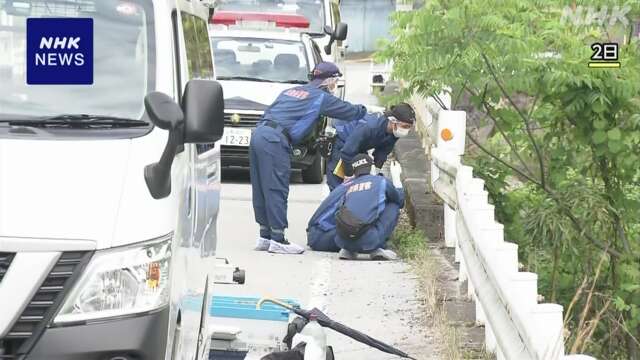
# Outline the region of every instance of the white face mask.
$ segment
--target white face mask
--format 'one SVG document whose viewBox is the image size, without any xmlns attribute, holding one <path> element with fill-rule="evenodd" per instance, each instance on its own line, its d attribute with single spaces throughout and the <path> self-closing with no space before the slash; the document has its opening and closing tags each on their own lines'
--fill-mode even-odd
<svg viewBox="0 0 640 360">
<path fill-rule="evenodd" d="M 325 88 L 329 93 L 334 94 L 337 86 L 337 78 L 327 78 L 322 82 L 320 86 L 321 88 Z"/>
<path fill-rule="evenodd" d="M 393 135 L 398 138 L 401 138 L 407 136 L 409 133 L 409 129 L 407 128 L 402 128 L 398 126 L 395 126 L 393 130 Z"/>
</svg>

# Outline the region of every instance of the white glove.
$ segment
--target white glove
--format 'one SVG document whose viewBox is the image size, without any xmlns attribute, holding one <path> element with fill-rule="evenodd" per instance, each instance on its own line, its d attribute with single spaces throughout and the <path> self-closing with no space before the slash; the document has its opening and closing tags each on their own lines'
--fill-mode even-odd
<svg viewBox="0 0 640 360">
<path fill-rule="evenodd" d="M 392 161 L 390 165 L 390 170 L 392 181 L 395 187 L 398 188 L 403 188 L 402 184 L 400 174 L 401 176 L 402 170 L 400 164 L 396 161 Z"/>
<path fill-rule="evenodd" d="M 370 174 L 375 175 L 377 175 L 383 173 L 383 172 L 382 168 L 374 167 L 372 167 L 372 173 Z"/>
</svg>

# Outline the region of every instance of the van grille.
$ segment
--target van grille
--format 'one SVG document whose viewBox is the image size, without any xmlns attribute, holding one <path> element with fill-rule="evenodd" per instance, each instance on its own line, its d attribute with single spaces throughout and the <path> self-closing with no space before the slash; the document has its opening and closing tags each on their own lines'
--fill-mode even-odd
<svg viewBox="0 0 640 360">
<path fill-rule="evenodd" d="M 244 158 L 248 159 L 249 157 L 249 147 L 238 146 L 224 145 L 222 146 L 221 147 L 221 157 L 224 158 Z"/>
<path fill-rule="evenodd" d="M 71 251 L 62 254 L 16 322 L 2 341 L 5 349 L 5 354 L 0 359 L 9 358 L 15 358 L 20 354 L 27 353 L 42 333 L 61 304 L 64 295 L 71 287 L 81 272 L 82 268 L 87 264 L 93 252 Z"/>
<path fill-rule="evenodd" d="M 16 253 L 0 252 L 0 283 L 1 283 L 10 266 L 13 259 Z"/>
<path fill-rule="evenodd" d="M 224 122 L 225 126 L 229 126 L 247 128 L 252 128 L 256 127 L 262 116 L 262 114 L 250 114 L 236 113 L 240 116 L 240 120 L 238 123 L 234 124 L 231 120 L 232 113 L 225 112 L 224 117 Z"/>
</svg>

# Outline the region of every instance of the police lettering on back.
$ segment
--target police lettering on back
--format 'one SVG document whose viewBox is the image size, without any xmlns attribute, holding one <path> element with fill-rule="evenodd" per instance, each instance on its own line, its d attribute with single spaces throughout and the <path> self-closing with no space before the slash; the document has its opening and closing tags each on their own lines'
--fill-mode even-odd
<svg viewBox="0 0 640 360">
<path fill-rule="evenodd" d="M 347 194 L 364 191 L 370 190 L 372 186 L 372 182 L 371 181 L 350 185 L 347 191 Z"/>
<path fill-rule="evenodd" d="M 289 96 L 300 99 L 304 99 L 308 97 L 309 96 L 309 92 L 303 90 L 297 89 L 292 89 L 285 92 L 286 95 Z"/>
</svg>

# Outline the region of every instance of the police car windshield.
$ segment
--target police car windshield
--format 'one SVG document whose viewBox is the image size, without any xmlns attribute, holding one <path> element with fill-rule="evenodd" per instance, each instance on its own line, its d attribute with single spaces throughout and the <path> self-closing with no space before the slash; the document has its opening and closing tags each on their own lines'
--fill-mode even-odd
<svg viewBox="0 0 640 360">
<path fill-rule="evenodd" d="M 285 13 L 302 15 L 310 21 L 310 26 L 306 31 L 313 33 L 318 33 L 322 35 L 325 22 L 324 7 L 324 0 L 219 0 L 216 6 L 218 10 L 233 11 L 259 12 L 274 13 Z"/>
<path fill-rule="evenodd" d="M 310 71 L 303 43 L 299 41 L 291 41 L 251 38 L 222 38 L 215 37 L 211 40 L 218 80 L 246 80 L 291 83 L 302 83 L 307 82 L 307 75 Z"/>
<path fill-rule="evenodd" d="M 38 119 L 59 114 L 92 114 L 131 119 L 140 119 L 144 113 L 143 100 L 145 95 L 155 89 L 153 76 L 155 60 L 152 0 L 2 0 L 0 6 L 0 118 L 13 116 L 17 119 Z M 27 68 L 30 63 L 39 66 L 46 66 L 52 70 L 76 66 L 88 60 L 86 49 L 74 47 L 70 40 L 64 47 L 60 38 L 56 45 L 55 33 L 48 44 L 43 34 L 41 41 L 33 45 L 31 39 L 27 42 L 27 18 L 93 18 L 93 85 L 27 85 Z M 31 60 L 27 55 L 27 47 L 30 43 L 36 50 L 36 55 Z M 79 39 L 79 44 L 83 45 L 83 39 Z"/>
</svg>

